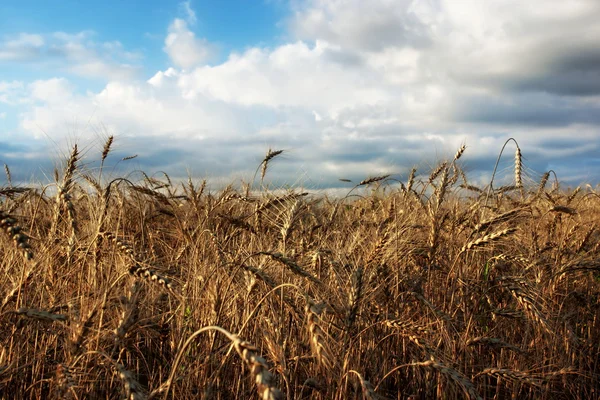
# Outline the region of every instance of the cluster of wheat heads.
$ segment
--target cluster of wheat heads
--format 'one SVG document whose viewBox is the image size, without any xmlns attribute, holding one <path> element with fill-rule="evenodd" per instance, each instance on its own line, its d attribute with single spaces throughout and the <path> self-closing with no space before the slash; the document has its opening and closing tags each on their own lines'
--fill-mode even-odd
<svg viewBox="0 0 600 400">
<path fill-rule="evenodd" d="M 549 172 L 533 185 L 522 179 L 521 150 L 517 150 L 513 185 L 480 187 L 468 181 L 459 163 L 465 148 L 427 174 L 414 169 L 402 180 L 381 176 L 361 180 L 346 199 L 311 195 L 298 190 L 270 191 L 263 186 L 268 162 L 281 152 L 269 151 L 262 164 L 261 187 L 210 191 L 205 182 L 174 183 L 166 174 L 108 179 L 101 169 L 110 159 L 110 139 L 100 153 L 100 167 L 90 160 L 84 164 L 76 147 L 51 186 L 40 188 L 13 187 L 9 170 L 0 197 L 0 398 L 262 399 L 464 399 L 588 399 L 599 398 L 600 199 L 592 188 L 567 190 L 549 182 Z"/>
</svg>

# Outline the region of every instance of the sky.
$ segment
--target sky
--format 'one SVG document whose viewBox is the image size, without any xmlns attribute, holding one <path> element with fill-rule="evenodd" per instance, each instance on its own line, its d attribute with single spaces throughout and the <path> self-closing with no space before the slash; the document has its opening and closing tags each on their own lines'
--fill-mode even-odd
<svg viewBox="0 0 600 400">
<path fill-rule="evenodd" d="M 115 135 L 114 149 L 106 163 L 114 168 L 168 173 L 173 179 L 191 177 L 217 182 L 249 181 L 269 148 L 286 150 L 269 169 L 268 177 L 278 184 L 325 188 L 347 185 L 338 178 L 357 180 L 386 173 L 404 181 L 413 165 L 425 174 L 441 160 L 451 158 L 462 143 L 467 146 L 462 165 L 473 183 L 488 181 L 501 148 L 508 138 L 515 138 L 523 152 L 526 177 L 532 182 L 551 169 L 567 184 L 600 183 L 600 23 L 600 0 L 485 0 L 234 0 L 146 1 L 10 0 L 0 2 L 0 162 L 8 165 L 15 180 L 44 182 L 76 142 L 82 151 L 86 168 L 97 169 L 102 147 L 108 135 Z M 510 178 L 514 145 L 510 143 L 502 160 L 498 174 Z M 120 159 L 136 153 L 138 157 L 127 162 Z"/>
</svg>

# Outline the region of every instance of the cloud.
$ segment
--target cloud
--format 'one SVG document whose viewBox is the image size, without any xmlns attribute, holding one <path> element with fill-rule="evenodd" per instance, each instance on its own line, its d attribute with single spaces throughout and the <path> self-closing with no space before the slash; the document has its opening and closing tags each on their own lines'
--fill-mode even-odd
<svg viewBox="0 0 600 400">
<path fill-rule="evenodd" d="M 43 36 L 35 34 L 21 33 L 15 37 L 5 40 L 4 43 L 0 43 L 0 61 L 28 61 L 38 57 L 45 42 Z"/>
<path fill-rule="evenodd" d="M 600 4 L 590 0 L 579 0 L 563 3 L 556 8 L 549 9 L 540 1 L 528 2 L 526 6 L 517 1 L 497 2 L 473 7 L 462 4 L 445 4 L 438 14 L 444 15 L 445 21 L 441 25 L 439 43 L 434 53 L 428 55 L 430 66 L 441 61 L 447 66 L 447 74 L 461 84 L 490 88 L 508 93 L 519 92 L 547 92 L 559 95 L 599 95 L 600 87 L 594 81 L 600 74 L 600 64 L 594 62 L 600 55 L 596 38 L 600 33 L 600 28 L 593 22 L 600 17 Z"/>
<path fill-rule="evenodd" d="M 191 8 L 190 1 L 184 1 L 179 4 L 179 7 L 181 11 L 185 17 L 186 20 L 189 24 L 194 25 L 197 21 L 197 19 L 195 11 Z"/>
<path fill-rule="evenodd" d="M 97 42 L 92 39 L 96 34 L 92 31 L 84 31 L 73 34 L 62 32 L 55 32 L 43 35 L 26 33 L 21 33 L 15 36 L 7 37 L 0 41 L 0 62 L 27 63 L 62 72 L 68 72 L 87 78 L 99 78 L 107 80 L 125 80 L 134 78 L 141 70 L 139 63 L 142 57 L 139 53 L 126 51 L 120 42 L 116 41 L 108 42 Z"/>
<path fill-rule="evenodd" d="M 13 105 L 17 104 L 22 101 L 22 97 L 24 86 L 23 82 L 17 81 L 10 81 L 12 82 L 4 81 L 0 81 L 0 102 L 9 105 Z"/>
<path fill-rule="evenodd" d="M 175 19 L 169 27 L 167 36 L 165 40 L 164 50 L 175 65 L 175 66 L 187 69 L 207 62 L 213 56 L 213 49 L 206 39 L 196 38 L 195 34 L 189 30 L 187 22 L 181 19 Z"/>
<path fill-rule="evenodd" d="M 71 98 L 74 89 L 65 78 L 54 78 L 47 80 L 39 80 L 34 82 L 29 85 L 31 100 L 42 102 L 45 104 L 51 104 L 58 103 L 63 104 Z"/>
<path fill-rule="evenodd" d="M 348 49 L 354 49 L 364 51 L 380 51 L 388 47 L 411 47 L 420 48 L 430 46 L 429 28 L 418 16 L 413 10 L 415 2 L 403 0 L 397 1 L 377 1 L 367 6 L 360 0 L 341 1 L 315 0 L 303 3 L 297 8 L 295 14 L 288 22 L 293 33 L 299 38 L 309 40 L 324 40 Z"/>
<path fill-rule="evenodd" d="M 540 1 L 493 1 L 464 4 L 446 0 L 428 1 L 372 1 L 367 8 L 360 0 L 310 1 L 296 5 L 287 23 L 291 40 L 272 47 L 252 47 L 231 54 L 221 63 L 206 65 L 213 52 L 211 44 L 195 35 L 189 27 L 193 20 L 189 3 L 182 3 L 185 19 L 174 19 L 169 27 L 164 48 L 174 66 L 156 73 L 145 82 L 125 78 L 107 83 L 101 91 L 82 93 L 69 81 L 57 78 L 10 89 L 0 87 L 0 101 L 11 99 L 23 91 L 31 103 L 19 116 L 24 135 L 40 136 L 40 128 L 53 140 L 64 138 L 65 122 L 79 121 L 80 137 L 93 140 L 96 136 L 92 127 L 99 126 L 117 134 L 133 153 L 140 153 L 136 165 L 183 175 L 187 167 L 202 174 L 225 179 L 240 174 L 251 174 L 268 148 L 285 149 L 284 157 L 268 174 L 277 181 L 291 183 L 298 174 L 315 186 L 339 185 L 337 178 L 361 179 L 374 174 L 399 173 L 403 178 L 414 164 L 424 173 L 437 160 L 451 156 L 463 142 L 469 146 L 463 162 L 477 180 L 489 173 L 501 147 L 508 137 L 515 137 L 521 146 L 532 178 L 552 167 L 561 178 L 598 180 L 596 151 L 600 146 L 600 96 L 598 29 L 592 22 L 600 18 L 600 2 L 576 0 L 548 8 Z M 82 60 L 93 34 L 81 33 L 75 37 L 60 36 L 62 53 Z M 103 43 L 102 49 L 134 64 L 118 42 Z M 87 66 L 91 74 L 109 76 L 102 64 Z M 99 44 L 92 48 L 100 54 Z"/>
</svg>

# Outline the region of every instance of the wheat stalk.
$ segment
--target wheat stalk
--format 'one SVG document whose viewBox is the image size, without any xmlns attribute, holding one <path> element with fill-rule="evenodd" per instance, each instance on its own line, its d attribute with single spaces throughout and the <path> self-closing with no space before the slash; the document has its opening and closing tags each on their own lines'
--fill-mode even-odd
<svg viewBox="0 0 600 400">
<path fill-rule="evenodd" d="M 360 382 L 362 388 L 363 394 L 365 400 L 374 400 L 378 398 L 371 383 L 367 380 L 358 372 L 354 370 L 350 370 L 349 373 L 354 373 L 358 378 Z"/>
<path fill-rule="evenodd" d="M 436 360 L 432 357 L 430 360 L 422 362 L 415 362 L 398 366 L 394 368 L 383 376 L 379 384 L 375 387 L 375 391 L 383 380 L 396 371 L 402 368 L 411 367 L 429 367 L 438 371 L 442 374 L 448 377 L 458 385 L 464 392 L 468 398 L 478 400 L 483 400 L 481 396 L 480 396 L 472 382 L 462 373 Z"/>
<path fill-rule="evenodd" d="M 256 384 L 259 397 L 264 400 L 283 400 L 283 394 L 276 386 L 274 377 L 268 368 L 266 361 L 258 355 L 258 349 L 248 342 L 243 340 L 238 336 L 218 326 L 208 326 L 198 330 L 191 335 L 181 347 L 172 366 L 171 373 L 167 381 L 158 389 L 149 395 L 152 397 L 161 392 L 165 392 L 164 397 L 167 398 L 170 387 L 184 352 L 197 336 L 205 332 L 214 330 L 223 334 L 231 341 L 233 346 L 240 357 L 250 370 Z"/>
</svg>

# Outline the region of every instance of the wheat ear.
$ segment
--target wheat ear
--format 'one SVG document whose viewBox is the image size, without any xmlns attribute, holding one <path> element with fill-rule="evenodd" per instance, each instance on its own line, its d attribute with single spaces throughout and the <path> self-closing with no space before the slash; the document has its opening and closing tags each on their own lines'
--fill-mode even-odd
<svg viewBox="0 0 600 400">
<path fill-rule="evenodd" d="M 374 400 L 378 398 L 371 383 L 367 380 L 358 372 L 354 370 L 350 370 L 349 373 L 354 373 L 358 378 L 360 382 L 362 388 L 363 394 L 365 400 Z"/>
<path fill-rule="evenodd" d="M 209 326 L 200 329 L 192 334 L 181 347 L 172 366 L 171 373 L 167 381 L 158 389 L 151 394 L 150 398 L 161 392 L 165 392 L 164 398 L 168 398 L 168 393 L 176 372 L 187 347 L 191 344 L 196 337 L 205 332 L 213 330 L 222 333 L 231 341 L 234 348 L 245 364 L 249 366 L 257 387 L 258 394 L 262 400 L 283 400 L 283 393 L 276 387 L 274 376 L 269 370 L 266 361 L 258 355 L 258 349 L 250 343 L 243 340 L 238 336 L 218 326 Z"/>
<path fill-rule="evenodd" d="M 318 364 L 324 367 L 327 371 L 331 371 L 334 365 L 333 358 L 326 341 L 326 335 L 321 327 L 319 315 L 321 314 L 324 308 L 324 304 L 317 304 L 309 298 L 306 299 L 307 303 L 305 308 L 305 312 L 307 317 L 307 327 L 309 332 L 311 348 L 317 360 Z"/>
<path fill-rule="evenodd" d="M 514 228 L 508 228 L 503 230 L 489 234 L 468 243 L 461 249 L 461 252 L 484 246 L 490 243 L 497 241 L 503 237 L 513 234 L 517 230 Z"/>
<path fill-rule="evenodd" d="M 515 153 L 515 163 L 514 167 L 515 179 L 515 184 L 517 188 L 521 188 L 523 187 L 522 178 L 522 155 L 520 147 L 517 145 Z"/>
<path fill-rule="evenodd" d="M 432 359 L 424 362 L 415 362 L 398 366 L 394 368 L 383 376 L 385 377 L 380 380 L 380 384 L 386 378 L 394 372 L 402 368 L 411 367 L 430 367 L 438 371 L 442 374 L 447 376 L 459 386 L 470 399 L 483 400 L 477 391 L 470 379 L 460 372 L 436 360 L 432 356 Z M 374 389 L 376 390 L 379 385 Z"/>
</svg>

